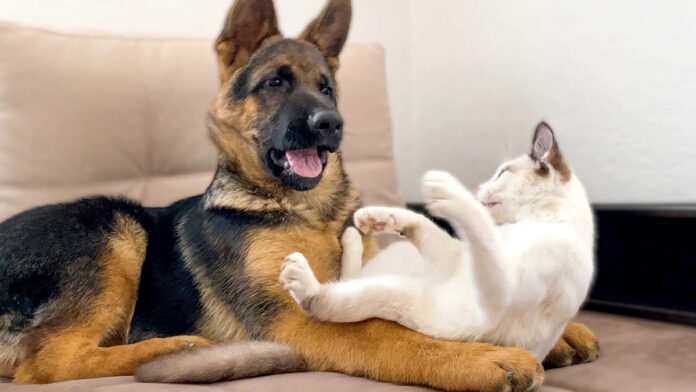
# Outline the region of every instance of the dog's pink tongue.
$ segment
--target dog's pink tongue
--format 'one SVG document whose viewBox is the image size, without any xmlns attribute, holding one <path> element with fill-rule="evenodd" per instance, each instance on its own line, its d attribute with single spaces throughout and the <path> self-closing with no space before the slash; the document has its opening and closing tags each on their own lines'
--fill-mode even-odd
<svg viewBox="0 0 696 392">
<path fill-rule="evenodd" d="M 299 176 L 309 178 L 314 178 L 320 175 L 322 171 L 322 164 L 318 155 L 316 146 L 308 149 L 286 151 L 286 157 L 290 166 Z"/>
</svg>

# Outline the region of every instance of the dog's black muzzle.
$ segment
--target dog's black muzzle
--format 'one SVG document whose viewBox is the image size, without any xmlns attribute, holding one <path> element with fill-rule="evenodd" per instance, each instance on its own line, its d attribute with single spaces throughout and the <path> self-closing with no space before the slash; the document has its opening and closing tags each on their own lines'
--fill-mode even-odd
<svg viewBox="0 0 696 392">
<path fill-rule="evenodd" d="M 263 144 L 267 167 L 273 176 L 277 178 L 283 185 L 298 190 L 308 190 L 313 188 L 321 181 L 322 175 L 328 161 L 328 153 L 335 152 L 339 149 L 343 133 L 343 118 L 337 110 L 311 94 L 298 94 L 286 110 L 278 114 L 274 128 L 278 130 L 271 135 Z"/>
</svg>

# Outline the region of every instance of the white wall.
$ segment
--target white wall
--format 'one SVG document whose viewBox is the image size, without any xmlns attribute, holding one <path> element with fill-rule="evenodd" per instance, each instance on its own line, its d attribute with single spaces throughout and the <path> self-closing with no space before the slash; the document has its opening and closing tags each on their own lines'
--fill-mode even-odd
<svg viewBox="0 0 696 392">
<path fill-rule="evenodd" d="M 487 178 L 500 159 L 526 149 L 535 124 L 544 118 L 556 129 L 562 148 L 586 185 L 594 202 L 696 202 L 696 8 L 695 1 L 584 0 L 580 1 L 535 0 L 517 1 L 489 0 L 412 1 L 413 86 L 412 96 L 414 144 L 422 146 L 420 151 L 414 150 L 418 168 L 437 167 L 450 169 L 472 184 Z M 406 192 L 410 198 L 416 197 L 415 184 L 408 182 Z"/>
<path fill-rule="evenodd" d="M 381 42 L 386 48 L 399 179 L 407 201 L 419 200 L 418 177 L 429 168 L 448 168 L 472 186 L 487 177 L 502 159 L 526 151 L 534 125 L 543 117 L 555 127 L 564 151 L 585 182 L 594 202 L 696 202 L 696 130 L 692 129 L 696 118 L 696 1 L 590 0 L 567 2 L 548 0 L 507 1 L 499 0 L 354 0 L 355 16 L 350 42 Z M 0 19 L 68 30 L 98 29 L 116 32 L 214 37 L 232 0 L 1 0 Z M 276 0 L 282 29 L 288 35 L 296 35 L 321 8 L 325 0 Z"/>
</svg>

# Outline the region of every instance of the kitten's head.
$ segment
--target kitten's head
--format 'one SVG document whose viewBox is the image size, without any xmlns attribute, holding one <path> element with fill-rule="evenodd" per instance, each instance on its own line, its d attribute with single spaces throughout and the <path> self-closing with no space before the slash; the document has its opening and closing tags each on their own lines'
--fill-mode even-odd
<svg viewBox="0 0 696 392">
<path fill-rule="evenodd" d="M 523 219 L 535 219 L 553 210 L 565 193 L 564 189 L 570 181 L 572 176 L 571 171 L 564 159 L 558 146 L 552 128 L 543 121 L 537 126 L 533 139 L 531 153 L 506 162 L 502 164 L 491 179 L 479 187 L 477 191 L 477 197 L 487 208 L 497 223 L 513 223 Z"/>
</svg>

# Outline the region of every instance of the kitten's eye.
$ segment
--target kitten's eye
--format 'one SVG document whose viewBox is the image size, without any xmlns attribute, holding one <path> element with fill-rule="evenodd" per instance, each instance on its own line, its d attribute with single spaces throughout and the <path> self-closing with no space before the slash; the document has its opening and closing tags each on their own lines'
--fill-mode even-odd
<svg viewBox="0 0 696 392">
<path fill-rule="evenodd" d="M 266 81 L 266 86 L 271 87 L 279 87 L 283 86 L 284 82 L 282 78 L 276 77 L 274 78 L 272 78 Z"/>
<path fill-rule="evenodd" d="M 325 95 L 330 97 L 333 96 L 333 90 L 331 87 L 327 86 L 324 86 L 320 88 L 320 92 Z"/>
<path fill-rule="evenodd" d="M 502 175 L 503 174 L 509 170 L 507 168 L 503 168 L 505 169 L 502 169 L 496 178 L 496 180 L 500 178 Z"/>
</svg>

